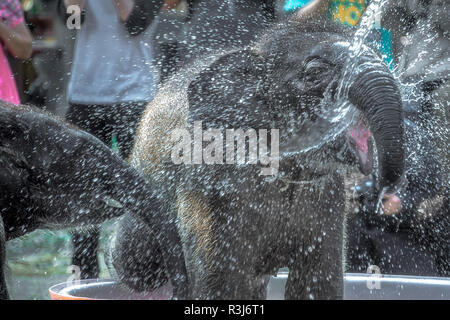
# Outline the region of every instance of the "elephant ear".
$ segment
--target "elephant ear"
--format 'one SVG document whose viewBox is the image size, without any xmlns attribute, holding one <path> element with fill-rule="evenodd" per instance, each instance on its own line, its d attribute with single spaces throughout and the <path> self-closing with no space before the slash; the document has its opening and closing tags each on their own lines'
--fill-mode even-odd
<svg viewBox="0 0 450 320">
<path fill-rule="evenodd" d="M 196 76 L 188 87 L 188 93 L 189 113 L 188 120 L 191 124 L 195 121 L 202 121 L 204 127 L 213 128 L 257 128 L 264 124 L 254 114 L 262 115 L 268 111 L 261 99 L 258 99 L 264 87 L 266 73 L 264 59 L 248 49 L 229 52 L 221 56 Z"/>
</svg>

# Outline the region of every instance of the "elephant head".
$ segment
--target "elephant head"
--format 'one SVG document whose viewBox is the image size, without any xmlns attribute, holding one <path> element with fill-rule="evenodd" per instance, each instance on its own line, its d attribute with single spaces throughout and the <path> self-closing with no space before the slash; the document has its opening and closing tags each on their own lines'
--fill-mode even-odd
<svg viewBox="0 0 450 320">
<path fill-rule="evenodd" d="M 146 180 L 132 167 L 96 138 L 85 132 L 39 110 L 25 106 L 16 106 L 0 103 L 0 220 L 4 230 L 6 241 L 32 231 L 37 228 L 50 226 L 63 227 L 71 227 L 101 223 L 107 219 L 129 212 L 138 215 L 147 226 L 160 249 L 168 278 L 172 280 L 177 296 L 186 297 L 186 273 L 181 246 L 174 220 L 168 218 L 150 188 Z M 2 287 L 0 292 L 7 292 L 3 282 Z"/>
<path fill-rule="evenodd" d="M 359 158 L 361 170 L 365 173 L 371 172 L 372 155 L 366 154 L 372 151 L 369 138 L 373 138 L 377 150 L 379 169 L 379 188 L 392 193 L 404 172 L 403 118 L 402 101 L 397 82 L 376 51 L 368 46 L 357 56 L 351 57 L 351 36 L 347 28 L 334 24 L 320 21 L 316 23 L 281 25 L 266 33 L 254 48 L 235 51 L 222 56 L 204 70 L 191 82 L 188 90 L 189 108 L 189 122 L 200 121 L 206 126 L 220 128 L 236 128 L 240 127 L 261 128 L 279 128 L 281 142 L 295 139 L 306 141 L 323 139 L 320 119 L 330 113 L 329 118 L 336 116 L 335 110 L 343 100 L 349 101 L 362 113 L 356 128 L 350 127 L 348 134 Z M 327 126 L 338 125 L 330 120 Z"/>
</svg>

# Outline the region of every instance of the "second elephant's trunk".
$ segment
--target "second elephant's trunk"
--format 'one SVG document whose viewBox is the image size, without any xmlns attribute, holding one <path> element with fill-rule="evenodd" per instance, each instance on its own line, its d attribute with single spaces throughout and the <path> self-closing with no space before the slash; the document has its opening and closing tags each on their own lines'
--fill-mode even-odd
<svg viewBox="0 0 450 320">
<path fill-rule="evenodd" d="M 174 297 L 184 299 L 188 297 L 187 273 L 185 265 L 183 251 L 181 241 L 176 224 L 175 217 L 171 217 L 169 213 L 165 212 L 160 202 L 152 192 L 148 183 L 140 173 L 127 164 L 120 158 L 109 153 L 104 153 L 100 158 L 101 160 L 97 163 L 108 163 L 108 177 L 109 191 L 109 195 L 119 203 L 116 204 L 124 207 L 138 216 L 141 220 L 145 222 L 152 234 L 149 236 L 154 238 L 155 242 L 159 245 L 164 263 L 164 269 L 174 288 Z M 154 259 L 159 262 L 159 256 Z"/>
</svg>

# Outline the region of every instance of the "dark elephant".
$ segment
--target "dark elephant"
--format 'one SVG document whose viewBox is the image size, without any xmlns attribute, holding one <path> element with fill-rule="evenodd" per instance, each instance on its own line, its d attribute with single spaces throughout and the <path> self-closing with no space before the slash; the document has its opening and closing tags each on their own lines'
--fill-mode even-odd
<svg viewBox="0 0 450 320">
<path fill-rule="evenodd" d="M 145 225 L 150 226 L 150 230 L 161 255 L 165 271 L 175 287 L 176 295 L 181 298 L 186 297 L 186 285 L 187 275 L 179 238 L 174 221 L 168 218 L 143 177 L 127 163 L 96 138 L 60 120 L 32 107 L 11 105 L 1 102 L 0 109 L 0 298 L 8 298 L 4 275 L 5 253 L 5 241 L 21 236 L 38 228 L 49 227 L 74 227 L 101 223 L 107 219 L 121 215 L 126 211 L 139 217 Z"/>
<path fill-rule="evenodd" d="M 347 145 L 347 125 L 329 136 L 340 122 L 329 119 L 339 114 L 342 98 L 339 87 L 350 52 L 349 43 L 352 36 L 349 31 L 328 22 L 318 21 L 312 24 L 282 24 L 267 32 L 255 46 L 204 59 L 193 63 L 171 79 L 148 107 L 141 121 L 131 159 L 132 164 L 142 171 L 165 205 L 179 220 L 178 226 L 184 249 L 191 298 L 202 299 L 264 299 L 269 276 L 282 267 L 288 267 L 290 271 L 286 289 L 286 299 L 331 299 L 343 297 L 345 210 L 343 172 L 346 167 L 341 156 Z M 378 182 L 381 191 L 393 192 L 402 177 L 404 164 L 402 103 L 396 81 L 373 49 L 367 47 L 362 54 L 350 60 L 355 66 L 353 79 L 348 84 L 345 99 L 356 107 L 352 114 L 360 114 L 362 123 L 367 123 L 375 142 L 379 169 Z M 220 156 L 214 164 L 174 164 L 172 152 L 179 141 L 171 139 L 175 129 L 186 128 L 191 134 L 197 120 L 202 122 L 203 130 L 217 128 L 222 133 L 227 129 L 279 129 L 280 156 L 278 169 L 273 175 L 261 176 L 261 166 L 249 163 L 238 165 L 220 164 Z M 150 242 L 123 252 L 128 247 L 118 237 L 113 248 L 113 263 L 121 280 L 135 289 L 152 288 L 151 279 L 164 280 L 156 274 L 150 276 L 158 262 L 158 254 Z M 146 242 L 145 233 L 140 235 L 134 219 L 124 216 L 118 230 L 136 230 L 135 236 Z M 126 264 L 132 265 L 135 258 L 141 268 L 133 273 L 120 273 Z M 270 142 L 276 141 L 276 132 L 271 131 Z M 141 261 L 145 251 L 148 262 Z M 220 148 L 214 154 L 220 154 Z"/>
</svg>

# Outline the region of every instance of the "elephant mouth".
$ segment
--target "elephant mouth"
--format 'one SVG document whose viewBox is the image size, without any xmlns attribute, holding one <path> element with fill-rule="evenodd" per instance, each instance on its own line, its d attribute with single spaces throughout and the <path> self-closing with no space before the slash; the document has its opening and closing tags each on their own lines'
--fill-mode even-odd
<svg viewBox="0 0 450 320">
<path fill-rule="evenodd" d="M 355 126 L 349 128 L 348 133 L 350 144 L 356 155 L 358 159 L 360 172 L 361 171 L 365 176 L 371 173 L 373 169 L 373 141 L 371 133 L 368 127 L 362 122 L 361 122 Z"/>
</svg>

